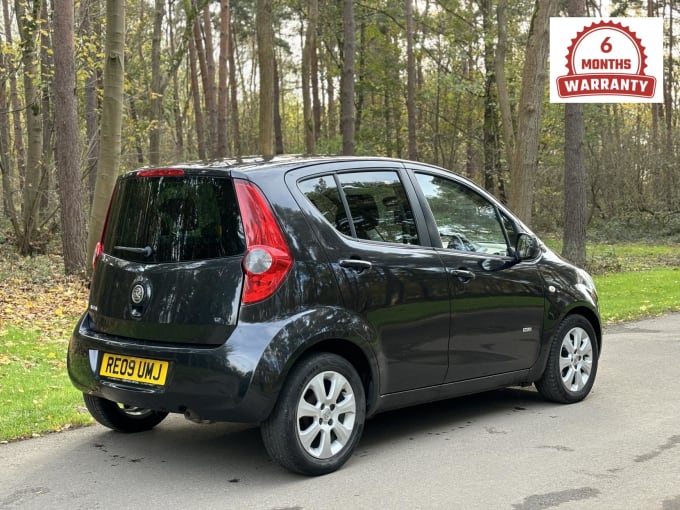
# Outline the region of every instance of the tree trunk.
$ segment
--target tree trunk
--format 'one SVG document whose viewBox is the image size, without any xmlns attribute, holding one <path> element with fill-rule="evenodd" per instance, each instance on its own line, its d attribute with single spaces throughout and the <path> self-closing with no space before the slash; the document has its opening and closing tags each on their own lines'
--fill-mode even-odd
<svg viewBox="0 0 680 510">
<path fill-rule="evenodd" d="M 284 154 L 284 149 L 283 134 L 282 121 L 280 107 L 281 102 L 280 87 L 281 79 L 279 75 L 277 59 L 274 59 L 274 81 L 273 79 L 274 87 L 274 110 L 273 114 L 274 122 L 274 134 L 275 154 Z"/>
<path fill-rule="evenodd" d="M 586 261 L 586 229 L 587 211 L 584 145 L 584 125 L 583 104 L 569 103 L 565 105 L 565 140 L 564 153 L 565 171 L 564 194 L 564 237 L 562 255 L 576 265 L 583 266 Z"/>
<path fill-rule="evenodd" d="M 54 75 L 56 139 L 56 165 L 61 211 L 62 241 L 64 264 L 66 274 L 77 274 L 86 269 L 85 236 L 80 168 L 79 128 L 77 107 L 74 35 L 74 3 L 70 0 L 54 0 L 54 67 L 60 71 Z"/>
<path fill-rule="evenodd" d="M 38 192 L 40 197 L 38 219 L 49 217 L 48 211 L 50 204 L 50 196 L 49 189 L 54 187 L 53 179 L 54 175 L 52 171 L 54 167 L 54 122 L 52 108 L 52 100 L 53 74 L 54 64 L 52 56 L 53 50 L 49 25 L 48 4 L 47 0 L 41 0 L 40 15 L 40 36 L 38 41 L 40 49 L 40 78 L 41 90 L 40 95 L 42 103 L 41 109 L 42 115 L 42 135 L 43 139 L 41 164 L 40 187 Z M 47 239 L 41 239 L 41 245 L 47 242 Z M 38 227 L 43 226 L 39 222 Z"/>
<path fill-rule="evenodd" d="M 491 16 L 492 0 L 481 0 L 480 5 L 483 19 L 484 43 L 485 81 L 485 90 L 483 132 L 483 145 L 484 157 L 483 184 L 486 190 L 492 193 L 498 192 L 495 183 L 501 179 L 500 170 L 500 147 L 498 137 L 498 113 L 496 107 L 497 101 L 494 94 L 495 72 L 495 64 L 494 46 L 491 41 L 492 25 Z"/>
<path fill-rule="evenodd" d="M 14 229 L 15 235 L 21 232 L 13 197 L 15 188 L 12 177 L 13 177 L 11 157 L 9 127 L 8 122 L 0 122 L 0 174 L 2 178 L 3 206 L 3 213 L 10 221 Z M 4 77 L 0 81 L 0 111 L 4 112 L 9 111 L 7 92 Z M 0 69 L 6 69 L 5 53 L 0 51 Z M 2 40 L 2 34 L 0 34 L 0 48 L 4 43 Z"/>
<path fill-rule="evenodd" d="M 558 0 L 536 0 L 534 13 L 532 19 L 525 54 L 525 61 L 522 77 L 522 86 L 518 111 L 516 139 L 511 162 L 511 185 L 509 199 L 509 205 L 525 223 L 531 224 L 533 197 L 533 184 L 538 165 L 538 149 L 543 100 L 546 80 L 546 67 L 549 48 L 549 19 L 557 12 Z"/>
<path fill-rule="evenodd" d="M 315 145 L 317 138 L 315 130 L 316 126 L 312 104 L 312 92 L 311 88 L 312 72 L 312 60 L 316 50 L 316 36 L 318 13 L 318 0 L 308 0 L 307 4 L 308 15 L 302 59 L 302 67 L 301 71 L 302 83 L 303 109 L 303 123 L 304 129 L 305 151 L 308 154 L 314 154 L 316 150 Z"/>
<path fill-rule="evenodd" d="M 337 132 L 337 124 L 335 98 L 335 83 L 333 77 L 330 72 L 326 72 L 327 116 L 327 131 L 326 136 L 330 139 L 334 138 Z"/>
<path fill-rule="evenodd" d="M 149 143 L 149 154 L 148 158 L 151 166 L 158 166 L 160 163 L 160 146 L 162 107 L 162 101 L 161 50 L 161 36 L 164 14 L 165 16 L 165 0 L 155 0 L 153 19 L 153 28 L 151 50 L 151 83 Z"/>
<path fill-rule="evenodd" d="M 200 95 L 197 64 L 197 55 L 195 41 L 193 40 L 189 42 L 189 67 L 191 86 L 191 93 L 193 101 L 195 124 L 195 128 L 197 140 L 198 156 L 201 160 L 206 159 L 206 147 L 204 129 L 203 111 L 201 107 Z"/>
<path fill-rule="evenodd" d="M 505 71 L 505 64 L 507 44 L 507 0 L 500 0 L 497 9 L 498 31 L 498 38 L 496 51 L 495 70 L 495 75 L 498 94 L 498 102 L 501 115 L 503 135 L 507 162 L 511 165 L 515 143 L 514 121 L 512 115 Z"/>
<path fill-rule="evenodd" d="M 88 201 L 91 207 L 96 181 L 96 172 L 98 145 L 98 113 L 97 82 L 98 78 L 97 70 L 86 66 L 85 70 L 87 74 L 84 85 L 85 105 L 86 140 L 85 163 L 85 173 L 88 185 Z M 97 22 L 98 9 L 93 13 L 94 6 L 99 7 L 99 0 L 81 0 L 80 7 L 80 25 L 81 37 L 91 37 L 95 31 L 92 26 L 93 21 Z"/>
<path fill-rule="evenodd" d="M 228 39 L 228 45 L 229 79 L 229 86 L 231 99 L 230 103 L 231 115 L 230 113 L 232 143 L 233 143 L 234 156 L 239 157 L 242 155 L 240 132 L 240 126 L 238 104 L 238 90 L 236 76 L 236 65 L 234 52 L 235 40 L 234 30 L 230 28 L 230 35 Z M 230 27 L 231 25 L 231 16 L 229 16 Z"/>
<path fill-rule="evenodd" d="M 228 62 L 228 42 L 230 37 L 229 0 L 220 0 L 220 34 L 218 80 L 218 102 L 217 125 L 217 153 L 218 157 L 223 158 L 229 155 L 228 142 L 228 93 L 227 84 L 228 72 L 227 68 Z"/>
<path fill-rule="evenodd" d="M 408 132 L 408 158 L 412 160 L 418 160 L 418 155 L 416 141 L 416 108 L 415 104 L 416 86 L 416 75 L 414 51 L 414 25 L 412 0 L 405 0 L 406 22 L 406 35 L 407 57 L 407 118 Z"/>
<path fill-rule="evenodd" d="M 203 8 L 203 27 L 204 41 L 206 69 L 206 78 L 204 82 L 204 93 L 206 97 L 206 111 L 209 146 L 209 157 L 214 159 L 219 156 L 217 137 L 217 132 L 218 120 L 216 76 L 213 40 L 212 20 L 210 14 L 209 4 Z"/>
<path fill-rule="evenodd" d="M 171 74 L 173 94 L 172 105 L 175 129 L 175 159 L 178 161 L 184 160 L 184 148 L 185 144 L 184 123 L 184 115 L 181 108 L 182 104 L 179 93 L 179 82 L 177 69 L 173 69 Z M 175 35 L 175 31 L 170 31 L 169 36 L 170 51 L 175 56 L 177 49 Z M 170 26 L 174 26 L 173 9 L 169 7 L 168 14 L 168 22 Z"/>
<path fill-rule="evenodd" d="M 275 155 L 273 122 L 274 108 L 274 64 L 273 41 L 272 10 L 272 0 L 256 0 L 256 26 L 258 50 L 259 71 L 259 93 L 260 97 L 259 114 L 259 149 L 263 157 L 270 158 Z"/>
<path fill-rule="evenodd" d="M 107 26 L 106 30 L 102 112 L 97 178 L 89 228 L 87 247 L 88 260 L 92 260 L 96 244 L 100 239 L 111 195 L 119 172 L 121 153 L 121 138 L 124 84 L 125 20 L 125 2 L 117 0 L 106 0 L 106 14 Z"/>
<path fill-rule="evenodd" d="M 350 0 L 343 0 L 343 32 L 344 36 L 343 45 L 343 67 L 341 81 L 341 116 L 342 150 L 343 155 L 354 155 L 354 147 L 355 112 L 354 103 L 354 77 L 355 41 L 354 3 Z"/>
<path fill-rule="evenodd" d="M 34 250 L 34 238 L 37 232 L 42 172 L 43 130 L 40 91 L 38 84 L 40 78 L 38 53 L 37 48 L 40 32 L 39 20 L 40 16 L 40 0 L 35 0 L 31 3 L 21 0 L 15 0 L 15 9 L 22 45 L 24 96 L 26 104 L 26 119 L 27 147 L 24 184 L 22 202 L 22 233 L 17 241 L 20 255 L 31 255 Z M 30 12 L 26 12 L 26 7 L 30 7 Z"/>
<path fill-rule="evenodd" d="M 197 58 L 200 70 L 201 81 L 203 88 L 203 93 L 204 109 L 203 113 L 205 122 L 204 127 L 205 148 L 208 157 L 213 157 L 215 143 L 214 140 L 214 131 L 211 125 L 211 118 L 214 114 L 217 106 L 216 103 L 214 81 L 211 82 L 207 53 L 208 53 L 206 36 L 202 35 L 201 29 L 202 25 L 200 20 L 197 16 L 193 25 L 193 33 Z"/>
<path fill-rule="evenodd" d="M 23 110 L 20 104 L 19 99 L 17 80 L 17 66 L 14 58 L 6 61 L 7 66 L 6 71 L 9 78 L 9 93 L 12 116 L 13 142 L 14 147 L 16 168 L 22 175 L 25 170 L 25 149 L 23 135 L 23 129 L 21 117 Z M 13 43 L 12 32 L 12 22 L 9 11 L 8 0 L 2 0 L 3 15 L 6 40 L 8 47 L 12 47 Z"/>
<path fill-rule="evenodd" d="M 565 134 L 564 157 L 565 166 L 564 199 L 564 237 L 562 255 L 575 264 L 581 266 L 585 265 L 586 259 L 586 231 L 587 209 L 585 161 L 584 148 L 585 126 L 584 120 L 583 105 L 576 103 L 566 103 L 565 108 Z M 567 4 L 568 16 L 573 17 L 584 17 L 586 10 L 585 0 L 569 0 Z"/>
</svg>

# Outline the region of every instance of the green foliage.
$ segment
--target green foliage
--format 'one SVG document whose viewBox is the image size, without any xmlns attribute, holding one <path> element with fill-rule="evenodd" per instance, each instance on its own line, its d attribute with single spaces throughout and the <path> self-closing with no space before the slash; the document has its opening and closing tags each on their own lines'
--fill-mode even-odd
<svg viewBox="0 0 680 510">
<path fill-rule="evenodd" d="M 655 315 L 670 311 L 680 311 L 680 266 L 668 269 L 660 269 L 609 274 L 594 278 L 600 298 L 601 314 L 605 323 L 627 321 Z"/>
<path fill-rule="evenodd" d="M 0 441 L 35 436 L 46 432 L 59 431 L 75 426 L 90 424 L 92 420 L 82 403 L 82 395 L 71 385 L 65 368 L 66 350 L 66 342 L 62 340 L 47 340 L 36 330 L 17 329 L 10 327 L 0 329 L 0 405 L 4 411 L 0 415 Z"/>
</svg>

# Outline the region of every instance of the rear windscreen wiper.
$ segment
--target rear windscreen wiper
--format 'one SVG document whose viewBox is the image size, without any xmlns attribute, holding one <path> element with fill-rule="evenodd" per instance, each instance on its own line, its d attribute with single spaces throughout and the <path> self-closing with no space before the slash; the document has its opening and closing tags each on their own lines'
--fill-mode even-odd
<svg viewBox="0 0 680 510">
<path fill-rule="evenodd" d="M 154 253 L 154 249 L 148 246 L 142 248 L 136 247 L 118 246 L 114 246 L 114 250 L 119 250 L 143 255 L 145 257 L 150 257 Z"/>
</svg>

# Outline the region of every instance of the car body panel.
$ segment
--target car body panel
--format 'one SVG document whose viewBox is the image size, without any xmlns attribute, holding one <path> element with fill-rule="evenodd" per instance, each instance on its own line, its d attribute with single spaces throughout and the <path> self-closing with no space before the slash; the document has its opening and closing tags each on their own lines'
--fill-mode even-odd
<svg viewBox="0 0 680 510">
<path fill-rule="evenodd" d="M 137 407 L 183 413 L 192 419 L 255 422 L 266 421 L 291 370 L 310 352 L 332 352 L 348 359 L 356 367 L 365 386 L 369 416 L 384 410 L 511 385 L 535 382 L 543 373 L 553 332 L 565 315 L 578 312 L 590 320 L 602 345 L 596 292 L 588 275 L 564 261 L 543 246 L 535 259 L 520 261 L 508 243 L 508 254 L 494 253 L 501 244 L 474 252 L 444 248 L 426 201 L 413 172 L 426 172 L 454 181 L 476 192 L 513 223 L 512 228 L 533 236 L 532 232 L 491 196 L 461 176 L 427 165 L 388 158 L 289 158 L 220 165 L 180 165 L 189 172 L 251 181 L 262 191 L 292 252 L 293 265 L 278 289 L 264 301 L 246 305 L 240 303 L 244 275 L 240 256 L 167 264 L 134 263 L 105 253 L 94 272 L 89 309 L 77 324 L 68 349 L 68 371 L 75 386 L 84 392 Z M 419 241 L 387 242 L 357 238 L 356 229 L 342 232 L 309 201 L 299 188 L 301 180 L 328 175 L 338 183 L 340 173 L 386 171 L 398 174 L 413 212 L 409 222 Z M 170 362 L 167 383 L 162 387 L 99 376 L 99 366 L 104 352 Z M 140 282 L 148 292 L 140 307 L 132 303 L 133 287 Z M 470 272 L 472 278 L 461 277 L 460 270 Z"/>
</svg>

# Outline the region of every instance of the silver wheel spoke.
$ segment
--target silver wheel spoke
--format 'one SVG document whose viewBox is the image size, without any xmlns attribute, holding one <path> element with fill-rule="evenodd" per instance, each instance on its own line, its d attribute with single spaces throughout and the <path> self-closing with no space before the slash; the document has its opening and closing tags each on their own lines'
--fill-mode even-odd
<svg viewBox="0 0 680 510">
<path fill-rule="evenodd" d="M 321 428 L 318 421 L 314 421 L 309 427 L 304 430 L 298 429 L 298 435 L 300 440 L 302 444 L 305 449 L 310 452 L 313 450 L 312 445 L 321 432 Z"/>
<path fill-rule="evenodd" d="M 583 361 L 582 366 L 582 371 L 585 375 L 589 377 L 591 373 L 592 369 L 592 360 L 588 359 Z"/>
<path fill-rule="evenodd" d="M 584 386 L 584 381 L 583 376 L 581 372 L 577 370 L 575 373 L 574 384 L 572 387 L 573 391 L 580 391 Z"/>
<path fill-rule="evenodd" d="M 337 405 L 335 412 L 335 414 L 339 416 L 343 414 L 350 413 L 354 413 L 356 410 L 354 398 L 352 394 L 346 394 L 344 400 Z"/>
<path fill-rule="evenodd" d="M 564 371 L 567 367 L 571 366 L 571 359 L 572 358 L 568 357 L 561 356 L 559 360 L 559 365 L 560 373 L 564 373 Z"/>
<path fill-rule="evenodd" d="M 353 428 L 354 422 L 355 421 L 351 420 L 347 427 L 344 423 L 337 422 L 333 428 L 333 432 L 335 433 L 338 442 L 343 446 L 349 441 Z"/>
<path fill-rule="evenodd" d="M 318 419 L 320 412 L 318 406 L 312 404 L 303 399 L 301 399 L 298 406 L 298 418 L 303 417 L 309 417 L 313 418 Z"/>
<path fill-rule="evenodd" d="M 327 458 L 331 457 L 334 453 L 332 447 L 331 435 L 329 431 L 322 427 L 320 434 L 320 444 L 317 450 L 317 456 L 320 458 Z"/>
<path fill-rule="evenodd" d="M 336 404 L 342 392 L 346 387 L 351 394 L 351 390 L 347 381 L 339 374 L 335 373 L 331 379 L 331 385 L 330 389 L 328 393 L 328 403 Z M 341 380 L 338 378 L 342 378 Z"/>
<path fill-rule="evenodd" d="M 589 338 L 585 337 L 581 343 L 578 350 L 582 357 L 591 356 L 592 354 L 592 346 Z"/>
<path fill-rule="evenodd" d="M 324 383 L 324 374 L 317 374 L 309 383 L 303 395 L 309 390 L 313 392 L 316 398 L 317 402 L 326 402 L 326 397 Z"/>
</svg>

